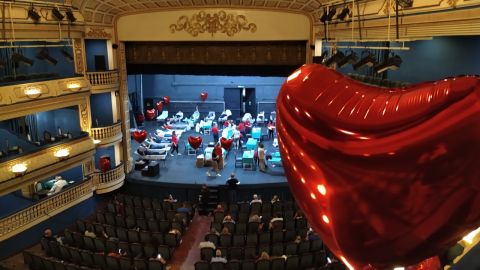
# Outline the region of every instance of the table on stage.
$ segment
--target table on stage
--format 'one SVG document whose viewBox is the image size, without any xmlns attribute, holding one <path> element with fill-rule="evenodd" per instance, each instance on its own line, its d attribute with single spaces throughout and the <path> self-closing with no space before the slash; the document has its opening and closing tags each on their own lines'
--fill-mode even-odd
<svg viewBox="0 0 480 270">
<path fill-rule="evenodd" d="M 254 152 L 253 150 L 245 151 L 243 153 L 242 159 L 243 157 L 243 168 L 245 169 L 249 169 L 254 170 L 255 166 L 254 159 Z"/>
<path fill-rule="evenodd" d="M 256 148 L 257 144 L 257 139 L 249 138 L 246 144 L 246 149 L 249 150 L 254 150 Z"/>
<path fill-rule="evenodd" d="M 252 138 L 255 139 L 260 140 L 261 138 L 261 131 L 262 131 L 261 127 L 253 127 L 252 130 Z"/>
</svg>

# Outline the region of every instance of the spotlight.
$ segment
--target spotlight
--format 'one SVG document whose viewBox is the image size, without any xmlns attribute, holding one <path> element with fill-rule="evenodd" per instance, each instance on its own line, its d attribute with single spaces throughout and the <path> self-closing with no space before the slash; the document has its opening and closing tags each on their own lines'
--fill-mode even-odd
<svg viewBox="0 0 480 270">
<path fill-rule="evenodd" d="M 68 60 L 66 61 L 72 62 L 74 61 L 74 57 L 64 48 L 61 50 L 61 54 Z"/>
<path fill-rule="evenodd" d="M 313 63 L 322 64 L 325 60 L 326 56 L 328 55 L 328 51 L 323 51 L 321 55 L 319 56 L 314 56 L 313 59 Z"/>
<path fill-rule="evenodd" d="M 320 16 L 320 21 L 323 23 L 325 23 L 327 20 L 328 13 L 326 8 L 324 8 L 324 11 L 321 17 Z"/>
<path fill-rule="evenodd" d="M 34 8 L 33 5 L 28 11 L 28 17 L 32 19 L 35 22 L 33 23 L 38 23 L 41 17 L 38 13 Z"/>
<path fill-rule="evenodd" d="M 339 51 L 337 51 L 333 56 L 328 59 L 327 60 L 325 63 L 326 66 L 329 66 L 335 63 L 339 63 L 345 56 L 343 52 Z"/>
<path fill-rule="evenodd" d="M 349 6 L 345 6 L 342 10 L 337 16 L 337 19 L 344 20 L 346 20 L 344 19 L 348 16 L 346 15 L 349 15 L 350 11 L 348 7 Z"/>
<path fill-rule="evenodd" d="M 55 19 L 59 21 L 62 21 L 63 20 L 65 16 L 61 13 L 57 7 L 56 7 L 52 9 L 52 14 Z"/>
<path fill-rule="evenodd" d="M 331 21 L 336 13 L 336 9 L 335 7 L 331 7 L 328 13 L 327 20 L 330 21 Z"/>
<path fill-rule="evenodd" d="M 358 62 L 358 58 L 357 54 L 353 51 L 351 50 L 349 54 L 344 57 L 343 59 L 338 62 L 338 67 L 342 67 L 349 63 L 353 65 Z"/>
<path fill-rule="evenodd" d="M 26 57 L 21 54 L 17 53 L 13 53 L 11 58 L 12 62 L 14 62 L 16 64 L 22 63 L 27 66 L 32 66 L 34 64 L 34 60 L 30 59 Z"/>
<path fill-rule="evenodd" d="M 36 56 L 37 58 L 41 60 L 45 60 L 53 65 L 55 65 L 59 62 L 56 59 L 50 56 L 48 50 L 45 48 L 43 48 Z"/>
<path fill-rule="evenodd" d="M 374 71 L 378 73 L 380 73 L 389 70 L 397 70 L 400 66 L 402 62 L 402 60 L 399 55 L 394 55 L 390 57 L 383 62 L 374 66 Z"/>
<path fill-rule="evenodd" d="M 353 65 L 354 70 L 358 70 L 360 68 L 364 66 L 372 67 L 373 65 L 377 64 L 377 62 L 373 54 L 369 52 L 367 52 L 366 56 L 361 58 L 357 63 Z M 362 55 L 364 54 L 363 52 Z"/>
<path fill-rule="evenodd" d="M 71 9 L 67 9 L 66 14 L 68 21 L 70 21 L 72 23 L 76 21 L 77 20 L 73 13 Z"/>
</svg>

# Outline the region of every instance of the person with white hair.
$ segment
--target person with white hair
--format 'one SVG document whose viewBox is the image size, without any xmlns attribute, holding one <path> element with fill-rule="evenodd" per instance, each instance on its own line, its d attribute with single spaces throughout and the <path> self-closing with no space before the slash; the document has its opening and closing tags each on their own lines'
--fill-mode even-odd
<svg viewBox="0 0 480 270">
<path fill-rule="evenodd" d="M 62 188 L 68 184 L 66 180 L 62 179 L 62 177 L 60 176 L 56 176 L 54 180 L 56 180 L 55 181 L 52 187 L 48 193 L 47 195 L 50 196 L 59 192 L 63 189 Z"/>
<path fill-rule="evenodd" d="M 262 203 L 262 201 L 257 194 L 254 194 L 253 197 L 252 202 L 251 200 L 250 204 L 255 203 L 257 202 Z"/>
</svg>

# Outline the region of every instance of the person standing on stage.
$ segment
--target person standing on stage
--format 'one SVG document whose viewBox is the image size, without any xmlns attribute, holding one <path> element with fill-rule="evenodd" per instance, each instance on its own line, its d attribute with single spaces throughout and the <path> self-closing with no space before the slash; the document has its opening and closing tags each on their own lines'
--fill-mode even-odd
<svg viewBox="0 0 480 270">
<path fill-rule="evenodd" d="M 216 144 L 219 140 L 219 132 L 218 127 L 216 123 L 214 123 L 211 130 L 213 137 L 214 144 L 215 142 Z"/>
<path fill-rule="evenodd" d="M 273 139 L 274 137 L 274 132 L 275 126 L 272 121 L 269 121 L 267 125 L 268 133 L 268 137 L 269 139 Z"/>
<path fill-rule="evenodd" d="M 176 135 L 175 131 L 172 131 L 172 144 L 171 155 L 172 157 L 175 150 L 177 153 L 177 155 L 181 155 L 178 150 L 178 137 Z"/>
</svg>

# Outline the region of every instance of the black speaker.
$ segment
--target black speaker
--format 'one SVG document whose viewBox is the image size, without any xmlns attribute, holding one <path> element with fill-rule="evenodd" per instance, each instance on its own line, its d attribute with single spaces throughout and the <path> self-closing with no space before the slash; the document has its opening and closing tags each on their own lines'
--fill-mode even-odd
<svg viewBox="0 0 480 270">
<path fill-rule="evenodd" d="M 95 70 L 98 71 L 106 71 L 106 59 L 104 55 L 96 55 L 94 56 Z"/>
</svg>

